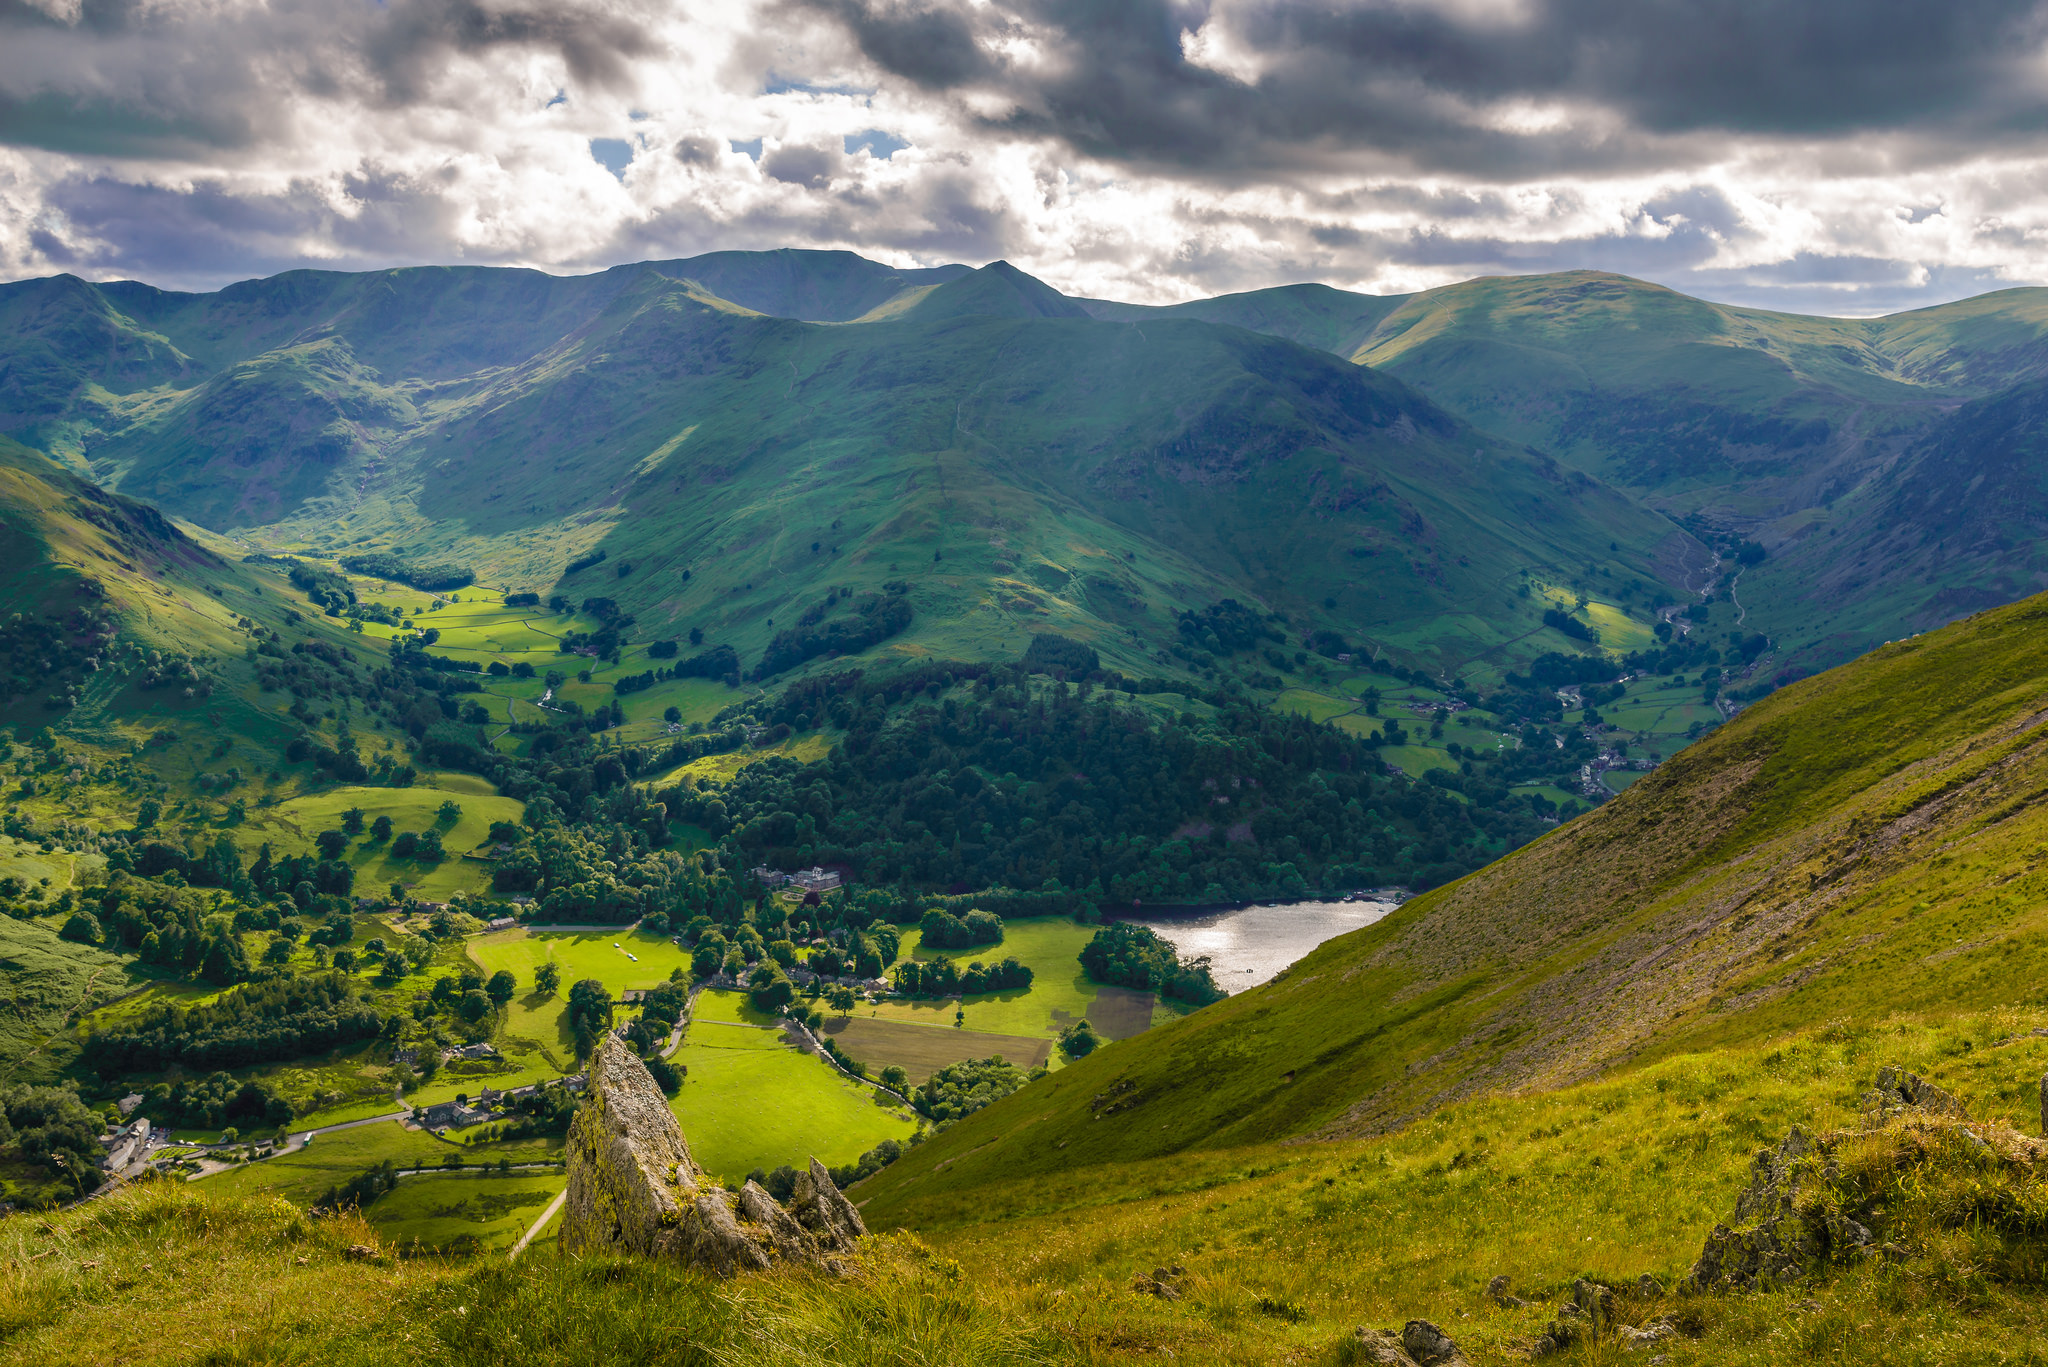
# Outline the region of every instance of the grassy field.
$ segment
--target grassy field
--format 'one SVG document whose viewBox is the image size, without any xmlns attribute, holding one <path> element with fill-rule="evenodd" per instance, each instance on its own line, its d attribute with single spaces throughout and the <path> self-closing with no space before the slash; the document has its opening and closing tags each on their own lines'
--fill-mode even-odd
<svg viewBox="0 0 2048 1367">
<path fill-rule="evenodd" d="M 396 1188 L 378 1198 L 365 1213 L 378 1233 L 401 1249 L 443 1250 L 469 1244 L 479 1251 L 501 1252 L 516 1243 L 566 1184 L 566 1175 L 559 1172 L 457 1172 L 401 1177 Z M 559 1212 L 528 1248 L 532 1255 L 551 1242 L 560 1218 Z"/>
<path fill-rule="evenodd" d="M 756 1167 L 770 1170 L 784 1163 L 800 1168 L 812 1155 L 829 1166 L 851 1162 L 886 1138 L 905 1139 L 918 1128 L 914 1117 L 898 1106 L 877 1104 L 884 1094 L 848 1079 L 819 1058 L 786 1045 L 780 1031 L 707 1021 L 693 1024 L 673 1061 L 687 1069 L 685 1083 L 671 1103 L 700 1166 L 723 1178 L 737 1179 Z"/>
<path fill-rule="evenodd" d="M 68 1028 L 94 1010 L 145 981 L 124 959 L 91 946 L 64 941 L 45 923 L 0 917 L 0 993 L 8 1005 L 0 1014 L 0 1081 L 40 1080 L 58 1072 L 76 1056 L 77 1043 L 67 1035 Z"/>
<path fill-rule="evenodd" d="M 210 1189 L 240 1194 L 274 1193 L 303 1206 L 317 1200 L 325 1191 L 389 1160 L 399 1167 L 441 1167 L 453 1156 L 472 1166 L 495 1162 L 502 1157 L 514 1162 L 542 1161 L 559 1156 L 561 1144 L 559 1139 L 527 1139 L 471 1146 L 452 1143 L 389 1121 L 317 1136 L 304 1149 L 275 1158 L 252 1163 L 198 1181 Z"/>
<path fill-rule="evenodd" d="M 1053 1061 L 1052 1039 L 993 1034 L 957 1028 L 936 1019 L 928 1023 L 915 1024 L 898 1019 L 883 1020 L 874 1014 L 877 1008 L 862 1007 L 852 1016 L 828 1017 L 820 1033 L 833 1039 L 848 1056 L 865 1064 L 872 1074 L 889 1065 L 903 1066 L 912 1084 L 920 1083 L 942 1067 L 962 1060 L 997 1056 L 1026 1068 L 1045 1065 Z"/>
<path fill-rule="evenodd" d="M 574 1039 L 566 1026 L 566 993 L 575 982 L 591 977 L 604 983 L 617 1001 L 625 990 L 651 988 L 669 980 L 674 969 L 688 972 L 689 954 L 668 937 L 620 928 L 597 933 L 537 934 L 520 927 L 473 937 L 466 942 L 468 956 L 487 976 L 504 969 L 513 972 L 520 989 L 508 1008 L 504 1033 L 509 1039 L 508 1052 L 537 1076 L 573 1072 Z M 561 967 L 561 990 L 545 998 L 532 990 L 535 972 L 542 963 L 553 961 Z M 548 1056 L 519 1054 L 519 1041 L 529 1041 Z"/>
<path fill-rule="evenodd" d="M 1006 922 L 1003 942 L 968 950 L 924 951 L 919 932 L 913 928 L 904 934 L 903 955 L 923 959 L 948 956 L 962 962 L 995 963 L 1012 956 L 1033 969 L 1034 979 L 1029 990 L 978 995 L 955 1001 L 889 1001 L 872 1008 L 877 1019 L 952 1026 L 956 1007 L 965 1013 L 964 1029 L 995 1035 L 1048 1039 L 1076 1021 L 1086 1018 L 1107 1038 L 1124 1038 L 1148 1028 L 1154 1019 L 1154 996 L 1094 983 L 1084 976 L 1077 955 L 1097 931 L 1065 917 L 1019 918 Z"/>
<path fill-rule="evenodd" d="M 355 867 L 358 887 L 370 893 L 381 893 L 395 882 L 405 883 L 414 895 L 424 900 L 444 900 L 455 891 L 477 891 L 488 884 L 489 865 L 459 857 L 485 843 L 490 825 L 496 821 L 519 822 L 524 805 L 518 801 L 497 795 L 475 776 L 431 775 L 430 780 L 448 786 L 395 788 L 345 786 L 295 798 L 252 815 L 245 828 L 247 841 L 269 840 L 281 854 L 310 852 L 320 831 L 341 829 L 343 811 L 358 807 L 364 814 L 366 833 L 353 839 L 344 857 Z M 389 816 L 395 832 L 439 831 L 447 855 L 439 862 L 395 858 L 388 843 L 373 842 L 366 829 L 381 816 Z M 453 821 L 437 815 L 442 803 L 452 800 L 463 810 Z M 468 779 L 467 784 L 453 784 L 455 778 Z"/>
</svg>

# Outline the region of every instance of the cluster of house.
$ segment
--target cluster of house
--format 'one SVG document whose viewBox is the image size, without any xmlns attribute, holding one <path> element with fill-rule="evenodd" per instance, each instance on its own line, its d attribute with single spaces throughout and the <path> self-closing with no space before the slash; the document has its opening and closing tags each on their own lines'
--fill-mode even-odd
<svg viewBox="0 0 2048 1367">
<path fill-rule="evenodd" d="M 806 892 L 824 893 L 841 887 L 842 881 L 838 873 L 816 867 L 791 873 L 775 870 L 764 866 L 751 870 L 753 877 L 765 888 L 791 886 Z"/>
<path fill-rule="evenodd" d="M 471 1100 L 457 1100 L 434 1104 L 414 1111 L 413 1123 L 428 1131 L 439 1132 L 510 1118 L 510 1111 L 497 1109 L 511 1098 L 530 1093 L 543 1084 L 537 1083 L 500 1091 L 486 1086 Z M 581 1092 L 586 1084 L 587 1074 L 577 1074 L 562 1080 L 571 1092 Z"/>
<path fill-rule="evenodd" d="M 133 1121 L 103 1140 L 110 1148 L 100 1165 L 111 1178 L 133 1176 L 146 1164 L 152 1144 L 152 1123 L 146 1117 Z M 125 1118 L 144 1100 L 139 1094 L 132 1094 L 120 1103 Z"/>
<path fill-rule="evenodd" d="M 492 1059 L 499 1056 L 495 1046 L 486 1041 L 473 1044 L 446 1048 L 439 1052 L 443 1061 Z M 392 1060 L 393 1065 L 416 1066 L 420 1060 L 422 1051 L 417 1048 L 398 1048 L 393 1051 Z"/>
</svg>

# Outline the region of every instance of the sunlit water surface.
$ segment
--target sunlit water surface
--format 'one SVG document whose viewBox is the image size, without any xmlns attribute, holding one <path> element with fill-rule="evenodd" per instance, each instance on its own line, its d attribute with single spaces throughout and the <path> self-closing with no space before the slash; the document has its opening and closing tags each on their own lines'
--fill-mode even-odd
<svg viewBox="0 0 2048 1367">
<path fill-rule="evenodd" d="M 1346 902 L 1310 902 L 1260 906 L 1168 918 L 1134 918 L 1174 944 L 1182 956 L 1209 956 L 1215 981 L 1232 994 L 1267 981 L 1325 941 L 1376 922 L 1399 906 L 1395 900 Z"/>
</svg>

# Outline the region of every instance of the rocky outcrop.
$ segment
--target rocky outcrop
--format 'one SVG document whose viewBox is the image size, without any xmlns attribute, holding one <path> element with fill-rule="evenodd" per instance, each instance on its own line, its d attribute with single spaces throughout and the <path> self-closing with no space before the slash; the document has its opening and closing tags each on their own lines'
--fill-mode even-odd
<svg viewBox="0 0 2048 1367">
<path fill-rule="evenodd" d="M 1912 1114 L 1931 1117 L 1968 1118 L 1962 1103 L 1943 1089 L 1895 1065 L 1887 1065 L 1879 1070 L 1871 1090 L 1865 1092 L 1859 1101 L 1865 1128 L 1878 1128 L 1903 1115 Z"/>
<path fill-rule="evenodd" d="M 699 1170 L 667 1101 L 640 1059 L 619 1038 L 606 1036 L 592 1059 L 586 1100 L 571 1127 L 567 1144 L 568 1188 L 560 1242 L 571 1253 L 623 1253 L 680 1260 L 721 1276 L 788 1263 L 819 1265 L 836 1272 L 865 1231 L 859 1215 L 815 1158 L 798 1180 L 786 1208 L 751 1180 L 737 1195 L 725 1190 Z"/>
<path fill-rule="evenodd" d="M 1737 1198 L 1732 1225 L 1720 1224 L 1712 1231 L 1684 1286 L 1689 1290 L 1766 1288 L 1798 1280 L 1812 1263 L 1869 1246 L 1872 1236 L 1868 1229 L 1823 1200 L 1811 1199 L 1839 1174 L 1830 1142 L 1815 1139 L 1804 1127 L 1794 1125 L 1776 1150 L 1763 1149 L 1753 1157 L 1749 1183 Z"/>
<path fill-rule="evenodd" d="M 1372 1330 L 1361 1327 L 1357 1329 L 1342 1359 L 1351 1363 L 1370 1364 L 1374 1367 L 1466 1367 L 1466 1363 L 1452 1339 L 1437 1326 L 1427 1321 L 1411 1320 L 1398 1332 L 1390 1329 Z"/>
</svg>

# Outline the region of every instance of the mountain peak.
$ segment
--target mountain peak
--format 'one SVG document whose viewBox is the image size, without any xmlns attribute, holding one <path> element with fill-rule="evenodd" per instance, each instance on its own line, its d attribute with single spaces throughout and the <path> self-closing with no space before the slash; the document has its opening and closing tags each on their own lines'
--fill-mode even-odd
<svg viewBox="0 0 2048 1367">
<path fill-rule="evenodd" d="M 959 316 L 990 316 L 1016 318 L 1089 318 L 1083 305 L 1001 259 L 946 283 L 931 291 L 912 311 L 920 321 Z"/>
</svg>

